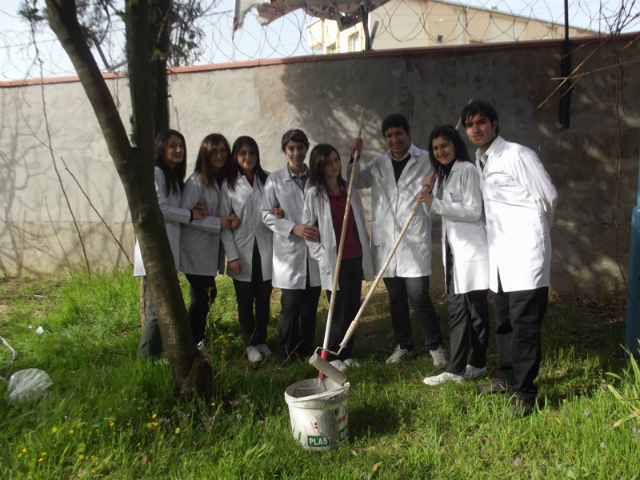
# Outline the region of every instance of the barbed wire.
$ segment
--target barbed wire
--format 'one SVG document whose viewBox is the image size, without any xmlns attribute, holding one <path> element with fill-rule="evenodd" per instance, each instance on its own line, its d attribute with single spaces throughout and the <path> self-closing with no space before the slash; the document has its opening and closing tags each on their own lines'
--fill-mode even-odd
<svg viewBox="0 0 640 480">
<path fill-rule="evenodd" d="M 536 40 L 564 37 L 564 2 L 552 0 L 391 0 L 369 13 L 369 26 L 375 31 L 373 50 L 427 46 Z M 197 64 L 211 64 L 364 50 L 362 23 L 341 32 L 335 21 L 316 19 L 299 9 L 263 26 L 255 8 L 249 11 L 240 30 L 233 32 L 233 0 L 222 0 L 197 20 L 198 26 L 204 33 Z M 636 1 L 612 0 L 569 0 L 570 36 L 609 34 L 612 30 L 635 31 L 640 30 L 640 6 Z M 10 23 L 14 28 L 0 32 L 0 81 L 37 77 L 41 72 L 36 66 L 33 42 L 27 23 L 5 8 L 0 13 L 2 24 Z M 46 28 L 37 33 L 44 76 L 76 75 L 53 33 Z M 112 27 L 106 35 L 102 48 L 110 65 L 120 65 L 124 57 L 124 24 L 115 17 Z"/>
</svg>

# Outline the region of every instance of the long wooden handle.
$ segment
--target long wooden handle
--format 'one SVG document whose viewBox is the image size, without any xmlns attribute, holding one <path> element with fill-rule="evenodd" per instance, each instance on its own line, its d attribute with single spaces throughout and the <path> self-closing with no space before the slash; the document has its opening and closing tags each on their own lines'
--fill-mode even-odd
<svg viewBox="0 0 640 480">
<path fill-rule="evenodd" d="M 367 295 L 354 319 L 351 323 L 340 345 L 340 350 L 346 347 L 347 344 L 353 334 L 364 311 L 375 290 L 398 247 L 411 222 L 420 206 L 420 202 L 416 201 L 416 203 L 412 210 L 399 235 L 380 271 L 374 280 Z"/>
</svg>

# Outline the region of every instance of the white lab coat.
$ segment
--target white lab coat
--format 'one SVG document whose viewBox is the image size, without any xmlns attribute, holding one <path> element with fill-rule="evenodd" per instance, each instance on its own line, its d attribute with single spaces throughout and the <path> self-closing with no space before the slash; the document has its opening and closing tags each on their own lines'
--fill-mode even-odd
<svg viewBox="0 0 640 480">
<path fill-rule="evenodd" d="M 181 223 L 189 223 L 190 217 L 190 211 L 180 207 L 181 196 L 180 191 L 174 191 L 168 196 L 165 186 L 165 176 L 160 168 L 155 167 L 154 172 L 154 182 L 159 206 L 164 218 L 166 231 L 177 270 L 179 266 Z M 146 274 L 138 240 L 136 240 L 134 251 L 134 263 L 133 276 L 145 276 Z"/>
<path fill-rule="evenodd" d="M 431 206 L 423 202 L 425 210 L 430 216 L 442 215 L 442 242 L 443 264 L 445 268 L 445 278 L 448 278 L 445 246 L 448 240 L 453 257 L 453 290 L 456 295 L 478 290 L 485 290 L 489 288 L 489 260 L 486 228 L 482 216 L 482 196 L 479 175 L 473 163 L 464 161 L 456 161 L 451 168 L 449 175 L 442 186 L 438 180 L 433 190 L 434 199 Z"/>
<path fill-rule="evenodd" d="M 486 214 L 490 267 L 490 289 L 498 292 L 498 271 L 504 292 L 529 290 L 550 285 L 551 242 L 550 231 L 557 202 L 557 192 L 540 159 L 531 149 L 515 143 L 507 142 L 498 135 L 483 157 L 476 151 L 476 165 L 481 177 L 481 187 Z M 480 160 L 485 161 L 484 170 L 480 168 Z"/>
<path fill-rule="evenodd" d="M 419 149 L 412 144 L 408 152 L 412 155 L 396 184 L 390 151 L 373 159 L 357 174 L 355 186 L 359 189 L 372 188 L 371 203 L 372 230 L 371 235 L 371 248 L 375 270 L 379 272 L 412 210 L 421 189 L 422 178 L 432 172 L 428 152 Z M 431 232 L 431 219 L 421 207 L 416 213 L 387 268 L 382 277 L 423 277 L 431 274 L 431 253 L 432 249 Z M 349 176 L 352 164 L 348 168 Z"/>
<path fill-rule="evenodd" d="M 283 168 L 271 174 L 265 183 L 265 191 L 262 202 L 261 211 L 263 222 L 273 233 L 273 244 L 272 285 L 278 288 L 302 290 L 306 288 L 307 273 L 309 276 L 309 282 L 312 287 L 320 285 L 320 280 L 318 264 L 309 254 L 307 246 L 304 240 L 291 232 L 296 224 L 302 224 L 302 212 L 304 204 L 304 193 L 291 178 L 286 164 Z M 279 219 L 274 216 L 272 210 L 276 207 L 281 207 L 284 211 L 284 218 Z M 309 272 L 307 272 L 307 260 L 309 265 Z"/>
<path fill-rule="evenodd" d="M 220 192 L 218 185 L 214 182 L 214 186 L 205 186 L 202 182 L 200 173 L 194 172 L 186 182 L 182 194 L 181 207 L 192 211 L 198 203 L 206 206 L 208 214 L 206 218 L 187 223 L 182 228 L 180 244 L 180 271 L 189 274 L 207 276 L 215 276 L 219 270 L 220 244 L 221 223 L 219 214 Z"/>
<path fill-rule="evenodd" d="M 253 187 L 244 175 L 240 175 L 233 190 L 229 186 L 226 180 L 222 183 L 221 192 L 222 198 L 220 206 L 220 215 L 225 216 L 236 214 L 239 219 L 239 226 L 234 230 L 224 229 L 221 236 L 228 261 L 240 259 L 242 270 L 237 276 L 227 268 L 227 274 L 235 280 L 250 282 L 252 277 L 252 266 L 254 242 L 256 239 L 261 258 L 261 268 L 263 280 L 270 280 L 272 275 L 272 258 L 273 254 L 272 233 L 263 223 L 260 208 L 264 190 L 264 186 L 259 178 L 255 175 Z"/>
<path fill-rule="evenodd" d="M 306 241 L 311 255 L 319 263 L 321 284 L 323 289 L 331 291 L 333 287 L 333 281 L 337 260 L 337 244 L 332 215 L 330 201 L 327 194 L 323 191 L 318 197 L 316 187 L 311 187 L 305 194 L 305 200 L 302 218 L 303 222 L 309 225 L 318 225 L 320 233 L 320 242 L 314 242 Z M 350 201 L 363 254 L 362 265 L 365 280 L 372 281 L 375 277 L 369 243 L 369 237 L 366 227 L 363 205 L 358 194 L 354 189 Z"/>
</svg>

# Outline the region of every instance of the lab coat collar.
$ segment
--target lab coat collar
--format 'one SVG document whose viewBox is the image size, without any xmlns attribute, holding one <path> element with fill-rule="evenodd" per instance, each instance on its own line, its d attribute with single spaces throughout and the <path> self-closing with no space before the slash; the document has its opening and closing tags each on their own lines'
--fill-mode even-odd
<svg viewBox="0 0 640 480">
<path fill-rule="evenodd" d="M 506 141 L 502 137 L 498 135 L 490 146 L 484 154 L 488 157 L 501 156 L 504 150 L 506 145 Z M 476 150 L 476 159 L 479 159 L 483 156 L 479 154 L 479 150 Z"/>
<path fill-rule="evenodd" d="M 418 157 L 419 157 L 424 153 L 412 143 L 411 144 L 407 152 L 407 154 L 411 154 L 411 158 Z M 394 160 L 394 158 L 389 149 L 386 153 L 389 159 Z M 406 154 L 405 156 L 404 158 L 406 158 Z"/>
</svg>

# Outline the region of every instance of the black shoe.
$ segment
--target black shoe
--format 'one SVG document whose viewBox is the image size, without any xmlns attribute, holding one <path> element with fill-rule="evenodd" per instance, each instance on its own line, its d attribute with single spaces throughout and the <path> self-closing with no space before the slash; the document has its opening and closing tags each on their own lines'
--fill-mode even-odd
<svg viewBox="0 0 640 480">
<path fill-rule="evenodd" d="M 309 345 L 300 345 L 296 350 L 296 352 L 301 358 L 306 359 L 312 356 L 315 351 L 315 348 Z"/>
<path fill-rule="evenodd" d="M 508 392 L 508 387 L 505 381 L 499 378 L 493 378 L 488 381 L 477 384 L 477 392 L 480 394 L 484 393 L 491 394 L 500 394 Z"/>
<path fill-rule="evenodd" d="M 527 416 L 531 413 L 533 408 L 532 404 L 533 402 L 526 401 L 514 395 L 510 401 L 509 410 L 512 414 L 518 418 L 523 418 Z"/>
</svg>

